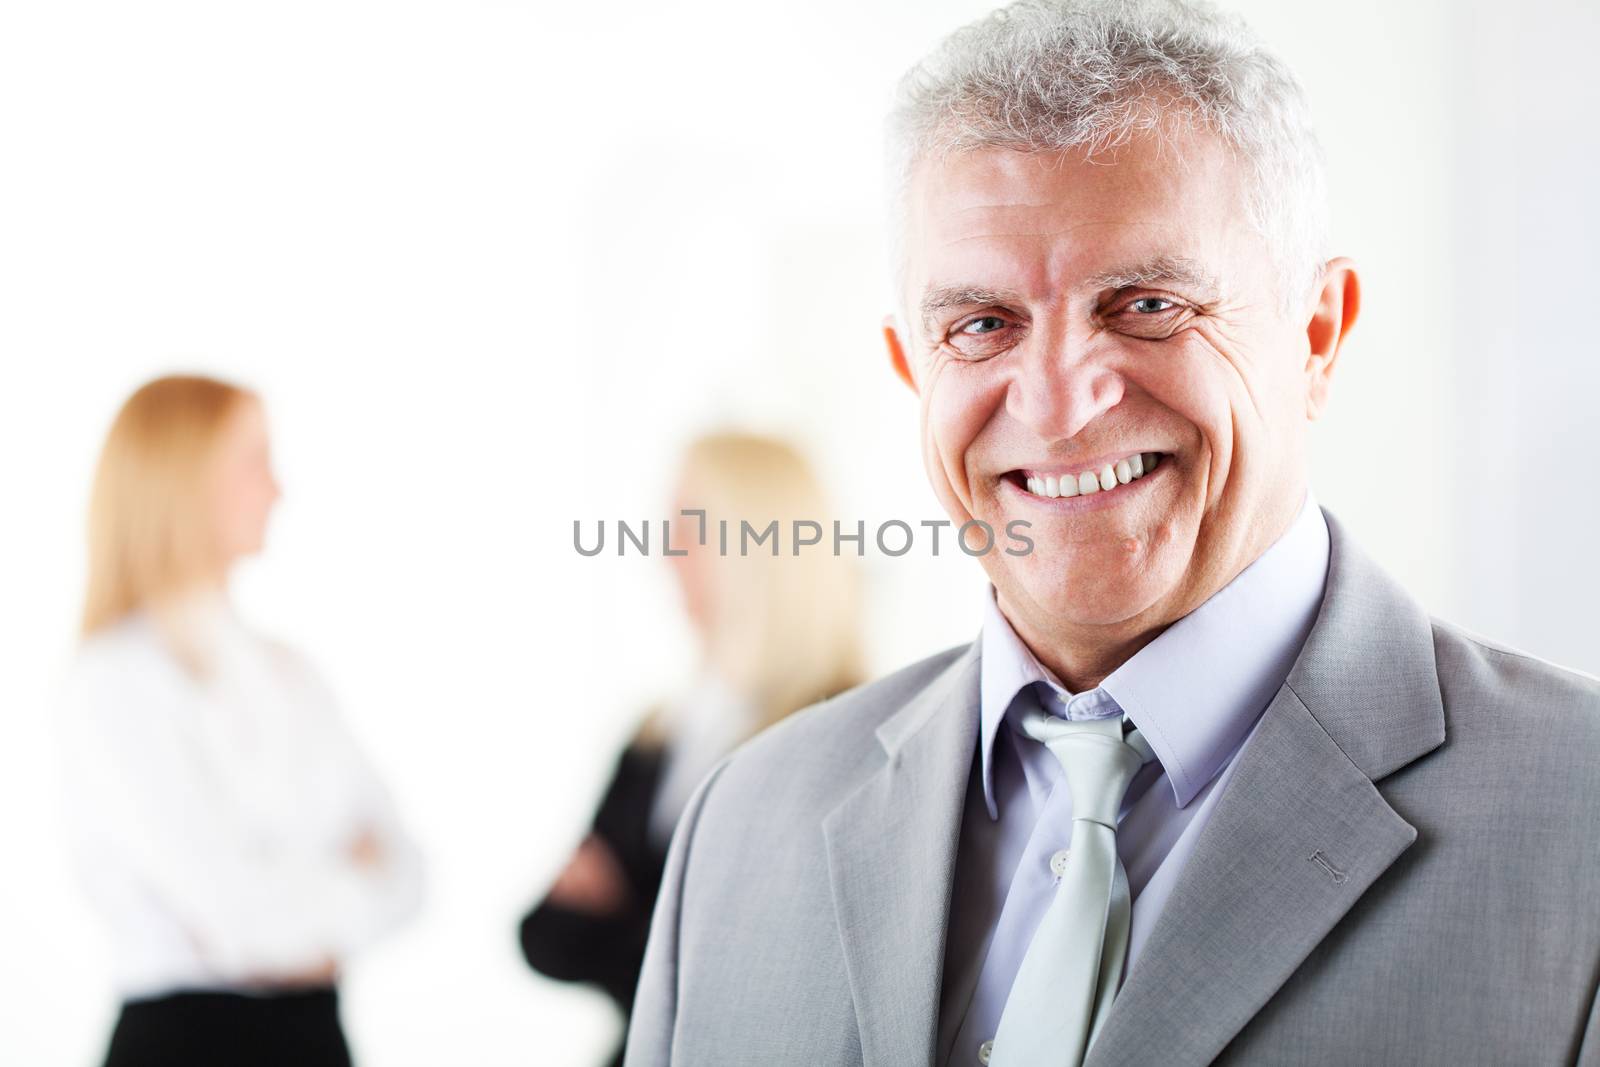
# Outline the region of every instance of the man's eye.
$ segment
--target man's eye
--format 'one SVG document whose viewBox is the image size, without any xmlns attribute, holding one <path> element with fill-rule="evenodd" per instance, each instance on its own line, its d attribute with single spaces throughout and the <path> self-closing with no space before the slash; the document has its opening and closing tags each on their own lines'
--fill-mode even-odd
<svg viewBox="0 0 1600 1067">
<path fill-rule="evenodd" d="M 1145 297 L 1130 303 L 1129 308 L 1143 314 L 1155 314 L 1166 310 L 1175 305 L 1173 301 L 1155 297 Z M 1161 307 L 1149 306 L 1157 304 L 1166 306 Z"/>
<path fill-rule="evenodd" d="M 980 335 L 994 332 L 1004 327 L 1005 321 L 997 316 L 983 316 L 972 321 L 961 328 L 959 332 L 970 335 Z"/>
</svg>

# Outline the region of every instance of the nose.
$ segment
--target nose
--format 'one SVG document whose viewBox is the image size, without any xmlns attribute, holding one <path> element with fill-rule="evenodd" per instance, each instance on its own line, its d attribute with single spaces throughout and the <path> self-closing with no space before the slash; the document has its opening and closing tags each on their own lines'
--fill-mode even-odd
<svg viewBox="0 0 1600 1067">
<path fill-rule="evenodd" d="M 1124 382 L 1120 374 L 1090 352 L 1072 353 L 1069 340 L 1040 338 L 1016 365 L 1008 392 L 1007 407 L 1011 415 L 1045 440 L 1063 440 L 1072 438 L 1097 417 L 1120 402 L 1124 393 Z"/>
</svg>

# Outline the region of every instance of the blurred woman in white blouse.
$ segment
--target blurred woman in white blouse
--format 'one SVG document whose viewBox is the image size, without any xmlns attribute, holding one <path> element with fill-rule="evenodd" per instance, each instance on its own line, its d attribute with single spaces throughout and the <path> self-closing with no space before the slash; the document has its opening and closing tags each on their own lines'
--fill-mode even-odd
<svg viewBox="0 0 1600 1067">
<path fill-rule="evenodd" d="M 245 626 L 228 600 L 228 577 L 236 561 L 260 551 L 269 514 L 278 497 L 262 404 L 254 394 L 219 380 L 187 376 L 158 379 L 137 390 L 118 413 L 100 456 L 90 505 L 88 582 L 80 645 L 61 688 L 60 722 L 71 842 L 88 894 L 109 925 L 121 1009 L 106 1058 L 107 1067 L 153 1064 L 350 1064 L 339 1018 L 336 987 L 345 960 L 417 909 L 421 863 L 383 787 L 343 726 L 328 688 L 303 656 Z"/>
</svg>

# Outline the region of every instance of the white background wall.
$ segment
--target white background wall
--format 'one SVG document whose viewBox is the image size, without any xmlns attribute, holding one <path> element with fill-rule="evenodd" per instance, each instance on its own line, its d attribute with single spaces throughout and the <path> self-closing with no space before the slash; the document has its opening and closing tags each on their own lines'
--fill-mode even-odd
<svg viewBox="0 0 1600 1067">
<path fill-rule="evenodd" d="M 48 690 L 69 650 L 81 586 L 81 516 L 93 455 L 114 408 L 135 385 L 160 372 L 194 368 L 247 381 L 267 396 L 286 495 L 265 556 L 240 577 L 244 610 L 322 663 L 429 854 L 429 907 L 414 925 L 358 964 L 347 985 L 346 1020 L 365 1064 L 584 1064 L 610 1044 L 616 1023 L 600 997 L 538 980 L 520 964 L 514 925 L 559 869 L 644 702 L 682 682 L 688 645 L 665 568 L 655 559 L 575 556 L 572 519 L 662 517 L 675 447 L 711 419 L 791 432 L 811 448 L 834 485 L 841 513 L 869 521 L 940 517 L 919 464 L 914 398 L 890 376 L 877 335 L 888 292 L 880 246 L 879 120 L 897 72 L 986 2 L 646 5 L 529 5 L 512 3 L 92 4 L 63 0 L 0 7 L 0 811 L 7 849 L 0 870 L 0 1063 L 83 1065 L 99 1054 L 113 1011 L 102 942 L 57 845 Z M 1331 418 L 1317 430 L 1316 493 L 1434 611 L 1591 672 L 1600 667 L 1589 611 L 1600 590 L 1590 542 L 1600 511 L 1589 466 L 1596 449 L 1597 129 L 1584 45 L 1598 28 L 1592 4 L 1539 0 L 1500 15 L 1487 0 L 1238 5 L 1303 75 L 1330 155 L 1337 247 L 1363 267 L 1365 311 L 1344 355 Z M 974 560 L 870 557 L 873 664 L 881 671 L 974 635 L 981 574 Z"/>
</svg>

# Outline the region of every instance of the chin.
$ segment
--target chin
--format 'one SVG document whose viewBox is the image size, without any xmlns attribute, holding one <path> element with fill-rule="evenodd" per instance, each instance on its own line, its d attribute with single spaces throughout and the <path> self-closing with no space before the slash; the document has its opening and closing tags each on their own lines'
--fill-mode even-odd
<svg viewBox="0 0 1600 1067">
<path fill-rule="evenodd" d="M 994 583 L 1003 591 L 1008 586 L 1021 591 L 1021 596 L 1059 624 L 1082 626 L 1114 626 L 1142 613 L 1170 593 L 1172 584 L 1165 568 L 1149 560 L 1105 560 L 1098 552 L 1090 556 L 1080 552 L 1074 559 L 1050 558 L 1051 551 L 1040 543 L 1033 557 L 1009 560 L 1001 565 L 1007 572 L 1003 581 Z"/>
</svg>

